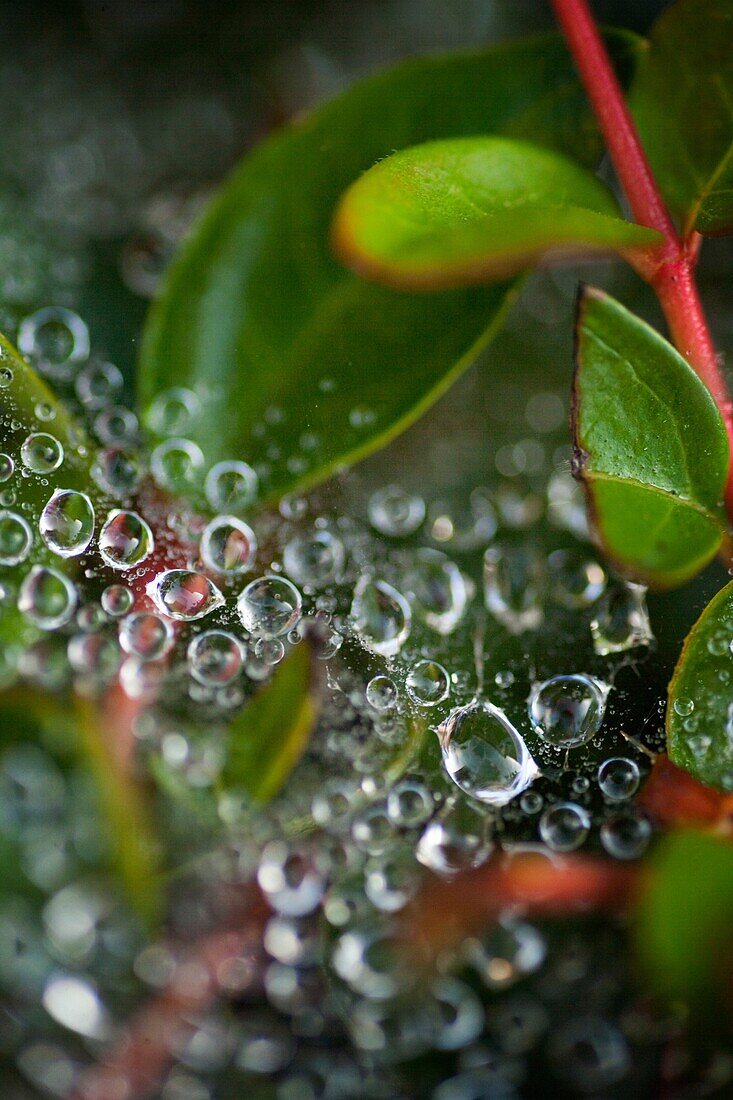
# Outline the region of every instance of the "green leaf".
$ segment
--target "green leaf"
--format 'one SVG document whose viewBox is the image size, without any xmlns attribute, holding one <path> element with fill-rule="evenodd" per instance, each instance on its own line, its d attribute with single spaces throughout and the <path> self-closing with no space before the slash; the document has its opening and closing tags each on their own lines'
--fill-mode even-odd
<svg viewBox="0 0 733 1100">
<path fill-rule="evenodd" d="M 586 287 L 579 300 L 576 336 L 576 362 L 572 398 L 572 422 L 575 454 L 574 471 L 584 484 L 598 538 L 611 559 L 624 571 L 656 587 L 672 587 L 695 575 L 717 552 L 726 526 L 721 501 L 729 460 L 727 439 L 721 416 L 709 392 L 684 359 L 658 333 L 602 292 Z"/>
<path fill-rule="evenodd" d="M 733 15 L 731 0 L 678 0 L 663 13 L 652 30 L 648 51 L 641 62 L 631 99 L 636 121 L 656 178 L 673 213 L 678 217 L 685 235 L 693 229 L 706 234 L 730 233 L 733 226 Z"/>
<path fill-rule="evenodd" d="M 9 510 L 18 512 L 28 522 L 33 540 L 28 557 L 16 566 L 0 565 L 0 580 L 7 594 L 0 602 L 0 688 L 12 681 L 13 663 L 19 653 L 39 636 L 40 632 L 16 607 L 17 589 L 32 565 L 47 565 L 63 573 L 72 573 L 72 565 L 51 552 L 39 537 L 38 523 L 42 509 L 56 488 L 75 489 L 95 496 L 90 471 L 92 452 L 82 428 L 71 416 L 65 406 L 7 340 L 0 333 L 0 422 L 2 434 L 1 450 L 12 458 L 16 473 L 0 488 L 15 491 L 19 508 L 8 505 Z M 30 433 L 51 434 L 63 447 L 63 462 L 57 469 L 47 474 L 21 477 L 22 462 L 21 446 Z"/>
<path fill-rule="evenodd" d="M 349 188 L 337 209 L 332 235 L 335 251 L 345 264 L 367 277 L 401 289 L 434 289 L 492 281 L 525 272 L 545 254 L 575 254 L 590 251 L 626 250 L 660 242 L 660 234 L 622 220 L 611 192 L 587 170 L 562 155 L 528 143 L 500 137 L 474 137 L 430 142 L 401 151 L 376 164 Z"/>
<path fill-rule="evenodd" d="M 728 686 L 733 658 L 730 647 L 733 636 L 733 581 L 712 599 L 688 635 L 669 686 L 666 723 L 668 753 L 672 761 L 707 785 L 729 791 L 733 790 L 733 710 Z"/>
<path fill-rule="evenodd" d="M 320 709 L 320 669 L 315 654 L 314 645 L 306 636 L 277 668 L 272 680 L 257 693 L 231 725 L 229 751 L 221 780 L 225 788 L 244 788 L 255 802 L 267 802 L 280 790 L 306 748 Z"/>
<path fill-rule="evenodd" d="M 171 387 L 185 386 L 196 392 L 202 407 L 184 432 L 203 449 L 208 463 L 241 457 L 260 469 L 262 498 L 271 499 L 316 483 L 383 444 L 408 425 L 449 386 L 493 336 L 513 291 L 509 284 L 442 292 L 428 298 L 400 293 L 362 281 L 338 264 L 329 250 L 329 229 L 335 207 L 345 188 L 381 157 L 420 141 L 490 132 L 543 144 L 593 166 L 600 152 L 597 132 L 563 42 L 555 35 L 462 55 L 414 60 L 367 79 L 305 119 L 269 139 L 240 165 L 206 213 L 170 271 L 161 298 L 153 305 L 144 336 L 139 375 L 142 408 Z M 627 76 L 639 48 L 635 37 L 613 34 L 608 43 Z"/>
<path fill-rule="evenodd" d="M 642 897 L 637 916 L 637 940 L 641 956 L 661 993 L 667 996 L 683 998 L 690 1002 L 710 1002 L 716 991 L 720 1002 L 729 994 L 733 943 L 733 846 L 728 841 L 697 832 L 675 832 L 662 840 L 652 859 L 646 890 Z"/>
</svg>

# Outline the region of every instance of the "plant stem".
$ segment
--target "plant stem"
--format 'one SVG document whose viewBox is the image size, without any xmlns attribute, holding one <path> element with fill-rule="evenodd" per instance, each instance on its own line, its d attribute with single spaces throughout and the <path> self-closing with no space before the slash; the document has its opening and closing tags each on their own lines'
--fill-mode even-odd
<svg viewBox="0 0 733 1100">
<path fill-rule="evenodd" d="M 694 267 L 699 241 L 695 233 L 689 241 L 681 240 L 658 187 L 615 72 L 586 0 L 550 0 L 563 31 L 608 147 L 617 174 L 636 221 L 662 233 L 663 242 L 651 253 L 633 264 L 654 289 L 664 313 L 673 342 L 709 389 L 721 413 L 733 455 L 733 406 L 714 346 L 694 279 Z M 731 462 L 725 496 L 729 516 L 733 519 L 733 466 Z"/>
</svg>

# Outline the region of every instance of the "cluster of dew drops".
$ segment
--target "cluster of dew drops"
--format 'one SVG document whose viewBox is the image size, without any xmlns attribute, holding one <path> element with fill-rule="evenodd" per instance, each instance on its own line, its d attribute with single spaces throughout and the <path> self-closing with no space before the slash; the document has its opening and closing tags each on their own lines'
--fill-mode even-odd
<svg viewBox="0 0 733 1100">
<path fill-rule="evenodd" d="M 630 1042 L 618 1024 L 601 1014 L 569 1013 L 556 1024 L 540 997 L 514 997 L 514 987 L 547 965 L 548 945 L 542 929 L 510 910 L 486 936 L 466 938 L 426 988 L 400 961 L 395 924 L 429 871 L 446 879 L 483 864 L 492 853 L 536 849 L 551 859 L 593 842 L 611 858 L 635 860 L 648 846 L 652 827 L 630 804 L 641 782 L 638 752 L 603 754 L 590 775 L 573 764 L 586 745 L 600 743 L 617 661 L 653 641 L 642 588 L 611 579 L 587 547 L 583 509 L 565 469 L 552 474 L 542 506 L 557 529 L 576 536 L 571 545 L 545 553 L 522 530 L 535 517 L 537 496 L 500 500 L 484 489 L 452 508 L 390 484 L 371 492 L 362 515 L 319 513 L 305 499 L 287 498 L 276 515 L 254 511 L 261 472 L 237 458 L 207 467 L 201 449 L 185 434 L 201 409 L 197 394 L 179 387 L 157 397 L 142 426 L 125 402 L 118 368 L 94 355 L 83 319 L 65 308 L 47 307 L 22 321 L 17 334 L 18 349 L 62 396 L 88 434 L 54 432 L 55 407 L 39 403 L 30 430 L 0 457 L 0 596 L 33 631 L 9 640 L 1 657 L 2 685 L 25 682 L 42 691 L 101 695 L 113 682 L 140 705 L 134 727 L 141 754 L 209 803 L 218 831 L 211 851 L 186 847 L 199 871 L 258 883 L 272 910 L 263 932 L 263 988 L 256 1012 L 235 1015 L 219 1007 L 200 1019 L 163 1087 L 164 1100 L 209 1100 L 218 1072 L 272 1080 L 278 1100 L 315 1096 L 401 1096 L 398 1065 L 431 1049 L 446 1055 L 451 1069 L 432 1094 L 438 1100 L 515 1094 L 526 1055 L 543 1042 L 561 1079 L 573 1087 L 603 1089 L 630 1072 Z M 89 799 L 40 747 L 15 746 L 2 757 L 3 829 L 18 831 L 24 874 L 47 894 L 39 924 L 21 907 L 0 913 L 0 941 L 25 943 L 3 967 L 21 987 L 35 990 L 49 1033 L 19 1016 L 16 1054 L 21 1074 L 45 1095 L 65 1095 L 80 1068 L 122 1023 L 112 988 L 120 975 L 152 992 L 165 986 L 177 966 L 172 948 L 142 941 L 131 918 L 93 871 L 95 846 Z M 242 790 L 221 785 L 229 723 L 308 631 L 316 622 L 327 697 L 310 748 L 281 797 L 259 809 Z M 518 684 L 517 667 L 483 676 L 484 637 L 520 639 L 539 632 L 552 605 L 587 635 L 594 670 L 558 669 L 545 680 L 530 679 L 521 715 L 504 704 Z M 80 456 L 91 470 L 92 492 L 65 486 L 77 482 Z M 181 503 L 179 493 L 197 487 L 203 502 L 200 515 Z M 193 935 L 198 918 L 189 898 L 177 924 Z M 487 1015 L 485 996 L 507 994 L 507 1012 Z M 337 1058 L 325 1038 L 336 1028 L 347 1046 Z M 429 751 L 408 752 L 415 730 L 422 731 Z M 570 790 L 544 782 L 572 770 Z M 12 396 L 13 367 L 5 363 L 0 382 Z M 48 840 L 66 828 L 63 852 Z M 509 828 L 521 816 L 524 832 Z"/>
</svg>

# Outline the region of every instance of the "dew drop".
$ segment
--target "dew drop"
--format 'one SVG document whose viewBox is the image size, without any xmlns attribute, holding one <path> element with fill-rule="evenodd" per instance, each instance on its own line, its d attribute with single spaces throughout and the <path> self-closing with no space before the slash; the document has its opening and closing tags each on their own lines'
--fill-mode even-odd
<svg viewBox="0 0 733 1100">
<path fill-rule="evenodd" d="M 685 697 L 679 697 L 674 700 L 673 707 L 676 714 L 680 716 L 686 717 L 692 714 L 695 705 L 693 700 Z"/>
<path fill-rule="evenodd" d="M 21 458 L 27 469 L 38 474 L 47 474 L 60 467 L 64 458 L 64 449 L 60 442 L 53 436 L 47 433 L 31 433 L 24 441 L 21 446 Z"/>
<path fill-rule="evenodd" d="M 180 621 L 193 621 L 204 617 L 225 603 L 220 591 L 204 574 L 184 569 L 168 569 L 157 575 L 146 587 L 146 592 L 162 613 Z"/>
<path fill-rule="evenodd" d="M 4 453 L 0 453 L 0 483 L 7 482 L 13 475 L 15 471 L 15 464 L 11 456 Z"/>
<path fill-rule="evenodd" d="M 246 462 L 233 460 L 218 463 L 209 470 L 205 482 L 205 494 L 211 506 L 216 510 L 236 513 L 245 510 L 256 497 L 258 488 L 258 478 L 256 472 Z"/>
<path fill-rule="evenodd" d="M 299 621 L 302 611 L 302 600 L 299 590 L 286 578 L 270 575 L 266 575 L 250 582 L 240 594 L 237 601 L 238 613 L 245 628 L 256 637 L 275 638 L 288 633 Z"/>
<path fill-rule="evenodd" d="M 17 565 L 28 557 L 33 541 L 33 533 L 27 521 L 17 513 L 3 509 L 0 513 L 0 564 L 8 566 Z"/>
<path fill-rule="evenodd" d="M 244 656 L 241 644 L 233 634 L 220 630 L 209 630 L 197 635 L 190 643 L 187 652 L 188 663 L 192 676 L 201 684 L 212 687 L 220 687 L 231 683 L 239 674 L 242 667 Z"/>
<path fill-rule="evenodd" d="M 197 484 L 205 464 L 203 453 L 197 444 L 189 440 L 181 438 L 172 438 L 158 445 L 152 453 L 150 462 L 152 475 L 158 485 L 173 492 L 189 489 Z"/>
<path fill-rule="evenodd" d="M 132 591 L 127 586 L 119 584 L 111 584 L 101 593 L 101 606 L 105 613 L 113 617 L 119 617 L 126 614 L 132 607 L 134 599 Z"/>
<path fill-rule="evenodd" d="M 397 653 L 409 635 L 411 627 L 411 610 L 403 595 L 387 582 L 363 575 L 355 589 L 351 609 L 351 617 L 354 629 L 366 644 L 376 652 L 384 656 L 392 656 Z"/>
<path fill-rule="evenodd" d="M 342 572 L 345 560 L 345 552 L 342 540 L 328 530 L 318 530 L 310 534 L 297 536 L 289 540 L 284 549 L 283 556 L 283 565 L 286 572 L 297 584 L 318 587 L 324 586 L 338 578 Z"/>
<path fill-rule="evenodd" d="M 235 575 L 244 572 L 250 567 L 257 548 L 256 538 L 253 531 L 246 523 L 231 515 L 224 515 L 215 518 L 209 522 L 203 532 L 200 547 L 202 559 L 207 568 L 226 575 Z"/>
<path fill-rule="evenodd" d="M 448 696 L 450 688 L 450 680 L 449 675 L 445 668 L 437 662 L 429 660 L 421 660 L 415 664 L 408 674 L 406 680 L 406 689 L 411 700 L 419 706 L 424 707 L 432 707 L 444 701 Z"/>
<path fill-rule="evenodd" d="M 598 681 L 581 674 L 555 676 L 534 687 L 528 702 L 529 717 L 537 734 L 546 742 L 557 747 L 566 748 L 584 744 L 597 733 L 603 720 L 608 689 Z"/>
<path fill-rule="evenodd" d="M 67 378 L 74 368 L 89 357 L 90 345 L 88 328 L 82 319 L 74 312 L 63 307 L 51 306 L 40 309 L 22 320 L 18 332 L 18 347 L 21 353 L 29 358 L 43 373 L 60 379 Z"/>
<path fill-rule="evenodd" d="M 488 548 L 484 557 L 484 598 L 487 609 L 510 633 L 515 634 L 537 629 L 543 621 L 544 615 L 542 603 L 546 583 L 544 561 L 539 552 L 532 547 L 517 545 L 501 547 L 493 546 Z"/>
<path fill-rule="evenodd" d="M 108 565 L 117 570 L 126 570 L 138 565 L 152 553 L 154 545 L 153 534 L 147 522 L 137 513 L 123 510 L 115 510 L 109 513 L 100 533 L 98 543 L 101 556 Z"/>
<path fill-rule="evenodd" d="M 438 734 L 444 767 L 454 783 L 473 798 L 490 805 L 503 805 L 530 785 L 537 773 L 537 768 L 521 736 L 501 710 L 490 703 L 476 701 L 466 706 L 455 709 L 439 727 Z"/>
<path fill-rule="evenodd" d="M 176 436 L 188 431 L 201 409 L 200 401 L 194 392 L 184 387 L 174 387 L 158 395 L 147 410 L 146 423 L 155 434 L 166 436 Z"/>
<path fill-rule="evenodd" d="M 39 531 L 46 545 L 58 556 L 68 558 L 82 554 L 89 547 L 94 531 L 95 517 L 92 502 L 86 494 L 73 490 L 64 490 L 60 489 L 55 491 L 43 509 L 39 521 Z"/>
<path fill-rule="evenodd" d="M 642 855 L 649 843 L 652 831 L 649 821 L 645 818 L 631 812 L 620 812 L 606 820 L 601 826 L 600 835 L 601 842 L 606 852 L 615 858 L 622 860 L 630 860 L 635 859 Z"/>
<path fill-rule="evenodd" d="M 153 661 L 162 658 L 172 647 L 174 640 L 174 632 L 171 624 L 159 615 L 149 612 L 137 612 L 126 617 L 121 623 L 119 629 L 119 638 L 120 644 L 125 653 L 137 657 L 143 661 Z"/>
<path fill-rule="evenodd" d="M 395 706 L 398 700 L 397 686 L 390 677 L 381 674 L 372 678 L 366 686 L 366 702 L 375 710 L 381 712 L 387 711 Z"/>
<path fill-rule="evenodd" d="M 540 819 L 539 830 L 543 842 L 552 850 L 562 852 L 572 851 L 581 846 L 587 837 L 590 830 L 590 816 L 584 808 L 572 802 L 560 802 L 546 808 Z"/>
<path fill-rule="evenodd" d="M 646 587 L 626 582 L 608 589 L 598 602 L 590 626 L 595 652 L 602 656 L 624 651 L 637 646 L 648 646 L 654 640 L 646 606 Z"/>
<path fill-rule="evenodd" d="M 607 800 L 617 802 L 627 800 L 635 794 L 639 786 L 640 780 L 639 768 L 634 761 L 623 757 L 615 757 L 605 760 L 600 766 L 598 772 L 598 783 L 601 791 Z"/>
<path fill-rule="evenodd" d="M 56 629 L 68 622 L 73 615 L 77 602 L 77 591 L 72 582 L 64 575 L 52 568 L 36 565 L 30 571 L 21 584 L 18 596 L 18 607 L 32 623 L 44 630 Z"/>
<path fill-rule="evenodd" d="M 421 497 L 407 492 L 397 485 L 390 485 L 373 492 L 368 504 L 368 514 L 371 525 L 381 534 L 395 538 L 404 537 L 416 531 L 425 518 L 425 502 Z"/>
<path fill-rule="evenodd" d="M 468 603 L 468 591 L 466 582 L 459 568 L 443 552 L 429 548 L 421 548 L 416 554 L 406 576 L 406 586 L 417 617 L 421 618 L 430 628 L 442 635 L 451 634 L 462 619 Z"/>
</svg>

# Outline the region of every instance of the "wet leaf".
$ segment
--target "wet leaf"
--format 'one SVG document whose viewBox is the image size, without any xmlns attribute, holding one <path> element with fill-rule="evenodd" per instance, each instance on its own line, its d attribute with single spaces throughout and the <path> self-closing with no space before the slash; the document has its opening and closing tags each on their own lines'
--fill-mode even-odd
<svg viewBox="0 0 733 1100">
<path fill-rule="evenodd" d="M 718 593 L 708 605 L 688 635 L 669 686 L 666 724 L 668 753 L 673 762 L 709 786 L 733 793 L 733 711 L 729 687 L 729 679 L 733 658 L 730 647 L 733 636 L 733 581 Z"/>
<path fill-rule="evenodd" d="M 659 234 L 622 220 L 611 192 L 591 173 L 564 156 L 529 143 L 498 137 L 476 137 L 430 142 L 401 151 L 376 164 L 348 189 L 337 210 L 332 233 L 336 254 L 348 266 L 365 277 L 405 290 L 434 289 L 485 282 L 516 275 L 531 268 L 542 256 L 628 249 L 658 243 Z"/>
<path fill-rule="evenodd" d="M 685 233 L 695 230 L 708 234 L 730 233 L 733 227 L 733 7 L 728 0 L 680 0 L 666 9 L 651 31 L 649 47 L 641 61 L 632 94 L 632 106 L 648 156 L 668 204 L 679 219 Z"/>
<path fill-rule="evenodd" d="M 733 846 L 727 841 L 694 831 L 674 832 L 663 839 L 654 854 L 649 872 L 647 889 L 642 897 L 637 916 L 637 937 L 640 953 L 652 975 L 660 992 L 666 995 L 709 1004 L 716 991 L 720 1002 L 729 991 L 733 946 Z"/>
<path fill-rule="evenodd" d="M 305 119 L 277 134 L 246 158 L 214 201 L 170 271 L 162 295 L 152 307 L 142 349 L 139 382 L 142 407 L 172 387 L 183 386 L 195 391 L 201 406 L 183 432 L 201 447 L 208 463 L 240 457 L 260 469 L 262 498 L 272 499 L 320 481 L 382 445 L 407 426 L 444 391 L 493 336 L 513 290 L 508 284 L 412 296 L 364 282 L 345 270 L 330 253 L 329 229 L 336 204 L 346 187 L 383 156 L 420 141 L 490 132 L 543 144 L 593 166 L 600 151 L 597 134 L 566 49 L 556 35 L 467 54 L 410 61 L 364 81 Z M 626 77 L 639 49 L 636 38 L 613 34 L 609 43 Z"/>
<path fill-rule="evenodd" d="M 572 392 L 575 472 L 585 486 L 596 532 L 608 556 L 625 572 L 656 587 L 673 587 L 694 575 L 716 554 L 726 525 L 720 503 L 728 467 L 728 445 L 722 419 L 709 392 L 683 358 L 658 333 L 602 292 L 589 288 L 580 296 L 576 336 L 576 367 Z"/>
<path fill-rule="evenodd" d="M 242 788 L 257 802 L 267 802 L 281 789 L 306 748 L 317 718 L 320 706 L 319 675 L 313 643 L 306 637 L 291 652 L 277 668 L 270 682 L 257 693 L 231 725 L 229 751 L 222 778 L 225 788 Z"/>
</svg>

